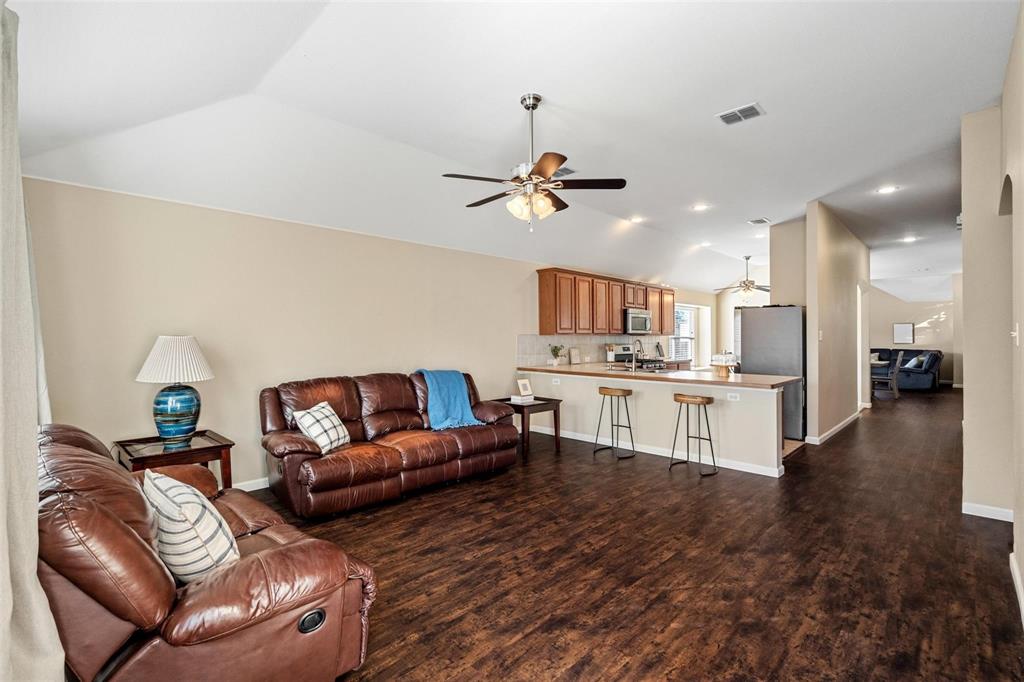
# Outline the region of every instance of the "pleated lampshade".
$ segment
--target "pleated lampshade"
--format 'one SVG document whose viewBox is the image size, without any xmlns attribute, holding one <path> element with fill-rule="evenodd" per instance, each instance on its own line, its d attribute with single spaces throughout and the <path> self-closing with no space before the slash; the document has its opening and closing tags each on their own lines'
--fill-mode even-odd
<svg viewBox="0 0 1024 682">
<path fill-rule="evenodd" d="M 136 378 L 137 382 L 172 384 L 195 382 L 212 379 L 214 376 L 194 336 L 181 336 L 159 336 Z"/>
</svg>

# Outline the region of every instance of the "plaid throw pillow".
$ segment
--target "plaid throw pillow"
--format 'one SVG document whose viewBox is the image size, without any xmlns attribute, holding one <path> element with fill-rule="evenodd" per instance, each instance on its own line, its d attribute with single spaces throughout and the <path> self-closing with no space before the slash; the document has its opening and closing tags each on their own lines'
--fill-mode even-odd
<svg viewBox="0 0 1024 682">
<path fill-rule="evenodd" d="M 240 556 L 236 541 L 218 510 L 196 489 L 165 475 L 146 470 L 144 475 L 143 492 L 156 514 L 158 525 L 158 551 L 160 558 L 175 578 L 184 583 L 198 580 L 217 568 L 237 562 Z"/>
<path fill-rule="evenodd" d="M 307 410 L 294 412 L 294 418 L 301 432 L 315 441 L 323 454 L 351 441 L 350 435 L 342 422 L 331 406 L 326 401 L 318 404 Z"/>
</svg>

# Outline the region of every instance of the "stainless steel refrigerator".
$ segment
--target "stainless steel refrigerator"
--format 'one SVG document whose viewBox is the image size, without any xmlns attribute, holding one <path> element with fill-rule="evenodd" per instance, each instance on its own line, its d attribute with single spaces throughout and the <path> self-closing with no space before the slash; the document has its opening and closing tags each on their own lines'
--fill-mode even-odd
<svg viewBox="0 0 1024 682">
<path fill-rule="evenodd" d="M 783 430 L 785 438 L 804 440 L 806 435 L 806 419 L 805 386 L 806 382 L 805 309 L 801 306 L 737 307 L 736 322 L 739 326 L 739 358 L 741 373 L 801 376 L 805 381 L 785 386 L 783 398 Z"/>
</svg>

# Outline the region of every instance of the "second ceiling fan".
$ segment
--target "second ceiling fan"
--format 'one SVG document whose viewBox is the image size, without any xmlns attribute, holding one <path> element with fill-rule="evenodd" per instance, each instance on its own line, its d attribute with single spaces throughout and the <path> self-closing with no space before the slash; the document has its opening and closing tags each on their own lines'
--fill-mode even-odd
<svg viewBox="0 0 1024 682">
<path fill-rule="evenodd" d="M 529 93 L 522 96 L 520 102 L 529 113 L 529 160 L 515 167 L 514 174 L 510 179 L 505 179 L 459 174 L 444 174 L 443 177 L 498 183 L 509 186 L 506 190 L 466 205 L 468 208 L 480 206 L 507 197 L 506 207 L 515 218 L 532 223 L 533 216 L 543 219 L 568 207 L 567 203 L 554 194 L 553 190 L 594 189 L 623 189 L 626 185 L 626 180 L 620 178 L 610 179 L 551 179 L 568 157 L 554 152 L 546 152 L 534 162 L 533 114 L 542 100 L 541 95 Z"/>
</svg>

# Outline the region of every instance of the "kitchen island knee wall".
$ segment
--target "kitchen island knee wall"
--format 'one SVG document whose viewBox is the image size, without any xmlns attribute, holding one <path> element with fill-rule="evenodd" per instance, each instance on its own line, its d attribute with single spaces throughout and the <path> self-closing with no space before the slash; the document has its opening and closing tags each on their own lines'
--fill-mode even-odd
<svg viewBox="0 0 1024 682">
<path fill-rule="evenodd" d="M 631 389 L 633 394 L 628 398 L 629 418 L 637 451 L 669 457 L 679 408 L 673 397 L 674 393 L 712 397 L 715 403 L 708 407 L 708 417 L 717 463 L 720 467 L 774 477 L 783 475 L 782 386 L 801 378 L 732 374 L 733 385 L 721 385 L 712 372 L 688 371 L 655 375 L 605 371 L 602 364 L 588 366 L 553 368 L 519 367 L 520 375 L 530 379 L 535 395 L 561 399 L 561 432 L 565 437 L 593 442 L 601 408 L 600 386 Z M 531 431 L 553 434 L 551 415 L 542 412 L 531 419 Z M 599 444 L 611 444 L 607 404 Z M 680 423 L 676 455 L 685 454 L 685 416 Z M 623 428 L 620 435 L 620 447 L 630 448 L 629 432 Z M 710 451 L 703 445 L 704 463 L 711 464 Z M 691 458 L 697 454 L 696 440 L 691 448 Z M 696 421 L 691 415 L 692 431 L 696 435 Z M 626 422 L 624 410 L 618 421 Z"/>
</svg>

